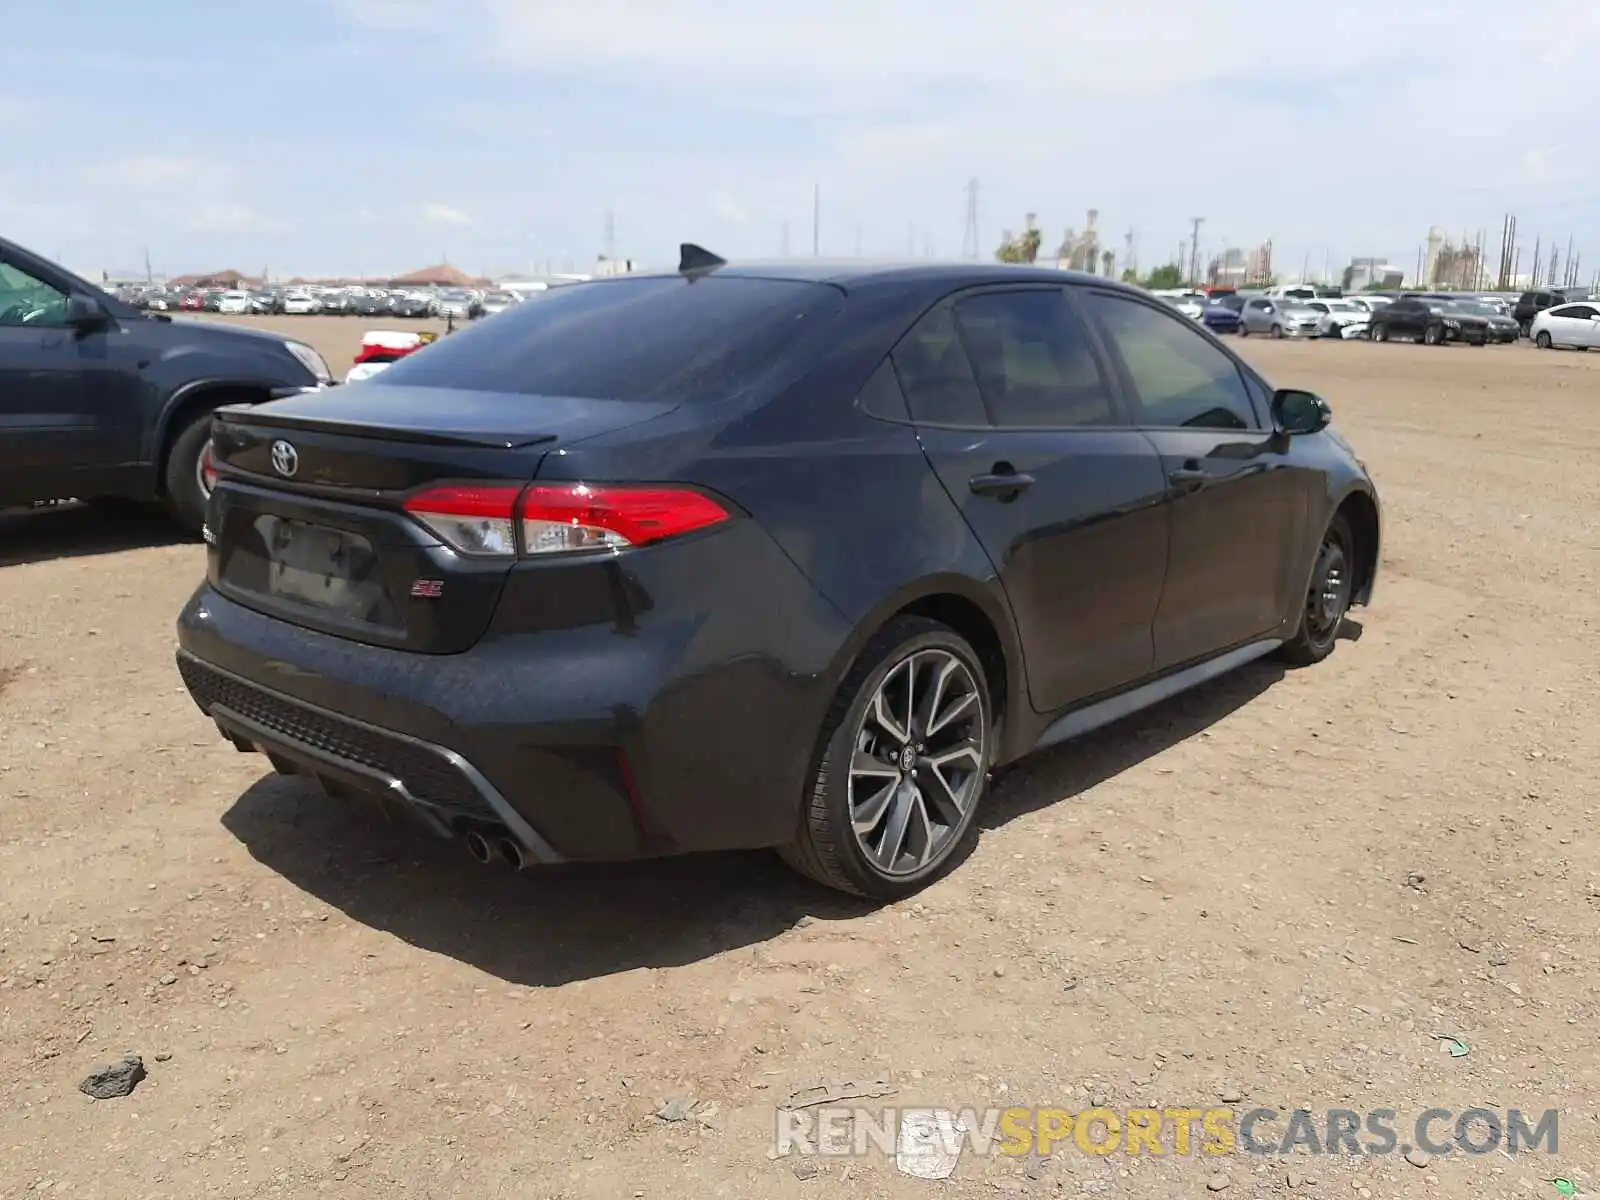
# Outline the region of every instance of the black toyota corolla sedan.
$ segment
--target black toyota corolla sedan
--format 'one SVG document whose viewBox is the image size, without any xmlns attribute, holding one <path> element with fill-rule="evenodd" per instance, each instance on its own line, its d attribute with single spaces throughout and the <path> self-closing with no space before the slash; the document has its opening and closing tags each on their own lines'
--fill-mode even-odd
<svg viewBox="0 0 1600 1200">
<path fill-rule="evenodd" d="M 209 575 L 180 616 L 178 665 L 193 697 L 231 742 L 337 794 L 384 795 L 473 852 L 518 866 L 769 846 L 825 885 L 885 899 L 917 890 L 961 857 L 992 768 L 1123 716 L 1272 652 L 1304 665 L 1330 654 L 1349 605 L 1369 602 L 1380 550 L 1375 486 L 1314 394 L 1275 389 L 1207 332 L 1141 291 L 1087 275 L 996 265 L 735 265 L 688 245 L 678 272 L 624 276 L 553 289 L 396 363 L 371 381 L 220 412 L 211 433 L 218 477 L 208 512 Z"/>
</svg>

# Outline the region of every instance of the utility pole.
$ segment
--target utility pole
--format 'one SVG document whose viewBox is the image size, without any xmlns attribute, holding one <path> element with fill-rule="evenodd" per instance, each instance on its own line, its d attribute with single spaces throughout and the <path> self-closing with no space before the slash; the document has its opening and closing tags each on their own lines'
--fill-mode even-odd
<svg viewBox="0 0 1600 1200">
<path fill-rule="evenodd" d="M 1129 229 L 1125 236 L 1124 270 L 1133 272 L 1137 276 L 1137 267 L 1135 257 L 1135 230 Z"/>
<path fill-rule="evenodd" d="M 820 183 L 815 183 L 814 188 L 813 221 L 813 257 L 820 257 Z"/>
<path fill-rule="evenodd" d="M 1190 248 L 1190 286 L 1197 286 L 1199 279 L 1200 244 L 1199 239 L 1201 226 L 1206 218 L 1196 217 L 1192 219 L 1192 234 Z"/>
<path fill-rule="evenodd" d="M 979 180 L 971 178 L 966 185 L 966 208 L 962 250 L 962 257 L 971 260 L 977 260 L 981 253 L 979 244 L 978 211 Z"/>
<path fill-rule="evenodd" d="M 605 260 L 609 262 L 614 260 L 616 255 L 614 213 L 609 209 L 605 212 L 604 233 L 604 243 L 603 256 Z"/>
</svg>

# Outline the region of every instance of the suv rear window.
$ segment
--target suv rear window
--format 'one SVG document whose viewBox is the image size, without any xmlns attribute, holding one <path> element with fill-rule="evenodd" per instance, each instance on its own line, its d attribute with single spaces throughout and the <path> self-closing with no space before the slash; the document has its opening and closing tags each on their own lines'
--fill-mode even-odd
<svg viewBox="0 0 1600 1200">
<path fill-rule="evenodd" d="M 644 276 L 565 285 L 537 294 L 494 318 L 449 336 L 394 365 L 371 382 L 388 386 L 447 387 L 471 390 L 632 401 L 672 402 L 698 398 L 721 399 L 749 392 L 791 362 L 794 345 L 825 326 L 844 307 L 845 295 L 834 286 L 805 282 L 710 275 L 694 280 L 673 276 Z"/>
</svg>

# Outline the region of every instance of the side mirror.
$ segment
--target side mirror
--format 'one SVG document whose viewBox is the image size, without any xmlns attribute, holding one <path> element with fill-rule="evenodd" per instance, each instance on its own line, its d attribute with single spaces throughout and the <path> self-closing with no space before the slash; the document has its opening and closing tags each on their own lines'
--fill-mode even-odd
<svg viewBox="0 0 1600 1200">
<path fill-rule="evenodd" d="M 1311 392 L 1293 389 L 1279 389 L 1272 395 L 1271 414 L 1274 429 L 1281 434 L 1292 436 L 1314 434 L 1326 428 L 1331 422 L 1331 410 L 1326 401 Z"/>
<path fill-rule="evenodd" d="M 67 297 L 65 316 L 65 324 L 77 329 L 85 331 L 101 327 L 107 320 L 106 310 L 91 297 L 78 293 L 73 293 Z"/>
</svg>

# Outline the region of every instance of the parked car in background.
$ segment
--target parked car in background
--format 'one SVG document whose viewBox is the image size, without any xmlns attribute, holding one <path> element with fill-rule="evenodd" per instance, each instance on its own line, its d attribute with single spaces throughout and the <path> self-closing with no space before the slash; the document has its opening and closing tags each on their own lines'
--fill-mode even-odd
<svg viewBox="0 0 1600 1200">
<path fill-rule="evenodd" d="M 324 291 L 320 297 L 321 311 L 324 315 L 346 316 L 351 314 L 356 310 L 352 299 L 347 293 L 336 290 Z"/>
<path fill-rule="evenodd" d="M 1539 313 L 1556 306 L 1568 303 L 1568 297 L 1560 291 L 1552 288 L 1537 288 L 1524 291 L 1513 306 L 1511 314 L 1518 324 L 1523 336 L 1532 336 L 1532 322 Z"/>
<path fill-rule="evenodd" d="M 353 309 L 355 314 L 361 316 L 376 316 L 389 315 L 391 311 L 390 299 L 386 293 L 375 291 L 369 291 L 361 294 L 354 299 Z"/>
<path fill-rule="evenodd" d="M 392 311 L 394 315 L 406 318 L 425 318 L 435 315 L 435 305 L 432 297 L 422 292 L 408 292 L 402 294 L 392 302 Z"/>
<path fill-rule="evenodd" d="M 465 290 L 451 289 L 440 293 L 437 302 L 437 315 L 458 320 L 468 320 L 475 316 L 477 301 L 473 294 Z"/>
<path fill-rule="evenodd" d="M 1319 314 L 1318 327 L 1318 336 L 1323 338 L 1348 339 L 1366 336 L 1370 312 L 1344 299 L 1306 300 L 1306 307 Z"/>
<path fill-rule="evenodd" d="M 1309 308 L 1303 300 L 1283 297 L 1258 296 L 1249 298 L 1241 310 L 1240 335 L 1263 334 L 1274 338 L 1318 336 L 1320 314 Z"/>
<path fill-rule="evenodd" d="M 261 290 L 250 294 L 249 303 L 250 311 L 257 315 L 267 315 L 281 312 L 281 297 L 276 293 L 269 290 Z"/>
<path fill-rule="evenodd" d="M 1482 298 L 1474 296 L 1456 297 L 1437 297 L 1448 311 L 1453 311 L 1483 318 L 1488 324 L 1488 342 L 1496 344 L 1506 344 L 1518 342 L 1521 330 L 1515 319 L 1506 314 L 1503 309 Z"/>
<path fill-rule="evenodd" d="M 1204 305 L 1200 320 L 1203 325 L 1214 333 L 1224 335 L 1237 333 L 1240 328 L 1240 318 L 1238 310 L 1224 302 L 1228 297 L 1224 296 L 1214 300 L 1208 300 Z"/>
<path fill-rule="evenodd" d="M 295 391 L 329 381 L 328 366 L 311 346 L 282 336 L 220 323 L 173 319 L 127 305 L 60 267 L 0 239 L 0 505 L 69 499 L 162 500 L 190 530 L 200 532 L 212 480 L 207 453 L 213 411 L 222 405 L 265 403 L 281 388 Z"/>
<path fill-rule="evenodd" d="M 514 293 L 501 291 L 487 293 L 480 304 L 480 316 L 491 316 L 503 311 L 519 302 L 518 296 Z"/>
<path fill-rule="evenodd" d="M 1204 300 L 1188 293 L 1177 293 L 1165 292 L 1156 294 L 1162 301 L 1187 318 L 1198 321 L 1204 315 Z"/>
<path fill-rule="evenodd" d="M 220 294 L 218 298 L 217 307 L 218 313 L 229 315 L 245 315 L 249 313 L 251 308 L 251 298 L 248 292 L 240 291 L 228 291 Z"/>
<path fill-rule="evenodd" d="M 1447 302 L 1416 297 L 1403 297 L 1373 313 L 1369 320 L 1369 335 L 1372 341 L 1382 342 L 1400 338 L 1408 338 L 1432 345 L 1458 342 L 1474 346 L 1485 346 L 1489 336 L 1488 318 L 1445 306 Z"/>
<path fill-rule="evenodd" d="M 283 300 L 283 313 L 290 315 L 312 315 L 321 312 L 321 305 L 317 297 L 304 290 L 287 293 Z"/>
<path fill-rule="evenodd" d="M 1600 345 L 1600 304 L 1585 301 L 1549 307 L 1535 315 L 1531 324 L 1530 333 L 1536 345 L 1542 349 L 1561 347 L 1587 350 Z"/>
<path fill-rule="evenodd" d="M 772 846 L 796 869 L 838 890 L 891 900 L 918 891 L 960 860 L 976 834 L 990 770 L 1139 710 L 1273 652 L 1305 665 L 1334 653 L 1348 607 L 1369 601 L 1381 549 L 1376 489 L 1316 395 L 1273 387 L 1193 323 L 1136 289 L 1094 276 L 977 263 L 891 268 L 768 263 L 745 271 L 688 246 L 681 271 L 577 283 L 459 332 L 359 383 L 219 413 L 207 577 L 178 616 L 178 667 L 191 696 L 231 743 L 339 794 L 383 795 L 485 862 L 599 861 Z"/>
</svg>

